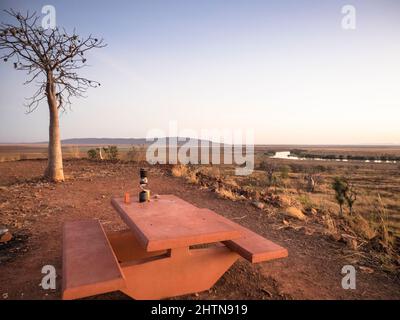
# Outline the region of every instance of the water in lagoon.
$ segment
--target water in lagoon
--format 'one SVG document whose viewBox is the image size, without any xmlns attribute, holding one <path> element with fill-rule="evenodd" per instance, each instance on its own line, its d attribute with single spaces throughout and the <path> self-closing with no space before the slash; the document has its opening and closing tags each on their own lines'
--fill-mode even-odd
<svg viewBox="0 0 400 320">
<path fill-rule="evenodd" d="M 274 156 L 270 157 L 272 158 L 279 159 L 299 160 L 309 160 L 328 161 L 338 161 L 347 162 L 350 160 L 346 159 L 339 159 L 330 160 L 332 159 L 312 158 L 307 158 L 299 157 L 295 155 L 291 155 L 290 151 L 283 151 L 279 152 L 276 152 Z M 370 163 L 368 162 L 379 163 L 398 163 L 395 161 L 389 161 L 376 160 L 372 161 L 368 160 L 363 160 L 363 162 Z M 358 160 L 354 160 L 352 161 L 356 161 Z"/>
<path fill-rule="evenodd" d="M 291 155 L 290 151 L 283 151 L 279 152 L 276 152 L 274 156 L 270 157 L 272 158 L 281 159 L 300 160 L 306 160 L 308 159 L 307 158 L 299 157 L 295 155 Z M 307 160 L 317 160 L 325 161 L 327 159 L 317 158 L 310 158 Z"/>
<path fill-rule="evenodd" d="M 274 156 L 270 157 L 272 158 L 281 159 L 286 159 L 299 160 L 303 160 L 303 158 L 300 158 L 296 156 L 292 156 L 290 155 L 290 151 L 283 151 L 281 152 L 276 152 Z"/>
</svg>

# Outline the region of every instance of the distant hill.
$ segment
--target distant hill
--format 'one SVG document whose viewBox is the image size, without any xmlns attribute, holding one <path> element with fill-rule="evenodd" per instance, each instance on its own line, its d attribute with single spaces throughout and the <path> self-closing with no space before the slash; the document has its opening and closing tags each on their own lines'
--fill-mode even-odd
<svg viewBox="0 0 400 320">
<path fill-rule="evenodd" d="M 67 139 L 61 140 L 62 144 L 81 145 L 83 144 L 88 145 L 135 145 L 146 144 L 146 139 L 142 138 L 74 138 L 72 139 Z"/>
<path fill-rule="evenodd" d="M 72 139 L 65 139 L 61 141 L 63 145 L 141 145 L 150 144 L 153 142 L 147 142 L 145 138 L 74 138 Z M 189 138 L 180 138 L 179 138 L 182 141 L 178 141 L 178 145 L 184 144 Z M 164 140 L 167 144 L 169 139 L 177 139 L 177 138 L 167 137 L 163 137 L 158 140 Z M 201 142 L 202 140 L 193 139 L 194 141 Z M 41 142 L 38 144 L 47 144 L 47 142 Z M 204 140 L 205 142 L 208 140 Z"/>
</svg>

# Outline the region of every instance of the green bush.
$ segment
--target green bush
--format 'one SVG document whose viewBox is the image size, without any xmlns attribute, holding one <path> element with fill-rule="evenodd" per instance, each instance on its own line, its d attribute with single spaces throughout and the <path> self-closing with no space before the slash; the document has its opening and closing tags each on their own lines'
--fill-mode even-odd
<svg viewBox="0 0 400 320">
<path fill-rule="evenodd" d="M 103 150 L 105 153 L 106 159 L 109 160 L 114 161 L 118 160 L 118 153 L 119 155 L 118 147 L 116 146 L 107 146 L 109 147 L 104 147 Z"/>
<path fill-rule="evenodd" d="M 276 152 L 271 150 L 266 150 L 268 151 L 264 152 L 264 155 L 268 157 L 272 157 L 276 155 Z"/>
<path fill-rule="evenodd" d="M 346 195 L 348 190 L 348 186 L 347 182 L 344 178 L 340 177 L 335 177 L 333 182 L 332 184 L 332 188 L 335 192 L 335 198 L 340 208 L 340 216 L 344 215 L 343 214 L 343 206 L 346 200 Z"/>
<path fill-rule="evenodd" d="M 91 149 L 87 151 L 88 157 L 91 160 L 97 160 L 98 158 L 98 154 L 96 149 Z"/>
<path fill-rule="evenodd" d="M 357 192 L 352 182 L 342 177 L 335 177 L 332 186 L 335 192 L 335 196 L 336 200 L 340 207 L 340 213 L 342 216 L 343 212 L 342 208 L 345 203 L 349 206 L 350 216 L 353 212 L 353 206 L 357 199 Z"/>
</svg>

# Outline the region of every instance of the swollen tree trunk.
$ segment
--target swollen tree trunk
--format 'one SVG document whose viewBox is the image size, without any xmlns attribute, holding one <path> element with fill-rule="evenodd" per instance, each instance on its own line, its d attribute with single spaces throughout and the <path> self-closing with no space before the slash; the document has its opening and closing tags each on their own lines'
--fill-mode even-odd
<svg viewBox="0 0 400 320">
<path fill-rule="evenodd" d="M 61 144 L 60 138 L 59 121 L 59 117 L 58 108 L 54 84 L 53 81 L 53 76 L 50 72 L 47 76 L 47 82 L 46 91 L 50 117 L 49 133 L 48 156 L 48 165 L 45 172 L 45 177 L 49 180 L 55 182 L 64 181 Z"/>
</svg>

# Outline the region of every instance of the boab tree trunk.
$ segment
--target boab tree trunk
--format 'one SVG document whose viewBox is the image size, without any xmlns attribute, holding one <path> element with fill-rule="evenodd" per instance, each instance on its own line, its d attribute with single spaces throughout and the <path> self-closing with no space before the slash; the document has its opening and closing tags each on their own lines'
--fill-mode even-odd
<svg viewBox="0 0 400 320">
<path fill-rule="evenodd" d="M 61 144 L 59 124 L 59 114 L 53 79 L 53 75 L 50 73 L 47 77 L 47 81 L 46 92 L 49 110 L 50 119 L 49 130 L 48 158 L 48 163 L 47 167 L 45 171 L 45 176 L 48 180 L 56 182 L 64 181 Z"/>
</svg>

